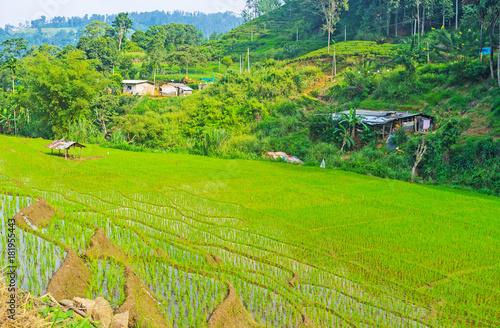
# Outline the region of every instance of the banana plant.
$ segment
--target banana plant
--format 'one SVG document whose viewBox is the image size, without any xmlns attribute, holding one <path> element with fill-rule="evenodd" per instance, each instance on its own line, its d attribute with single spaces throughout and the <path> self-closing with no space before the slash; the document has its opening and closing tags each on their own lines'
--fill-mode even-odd
<svg viewBox="0 0 500 328">
<path fill-rule="evenodd" d="M 349 114 L 342 113 L 338 123 L 339 123 L 339 127 L 334 132 L 334 134 L 341 133 L 342 137 L 342 145 L 340 151 L 342 154 L 346 145 L 349 147 L 353 147 L 355 144 L 354 140 L 356 132 L 356 125 L 362 125 L 366 130 L 367 126 L 363 122 L 363 116 L 356 116 L 356 109 L 351 108 Z"/>
<path fill-rule="evenodd" d="M 15 123 L 16 119 L 14 113 L 7 110 L 7 108 L 5 108 L 0 111 L 0 125 L 3 126 L 7 126 L 7 130 L 9 134 L 10 133 L 12 132 L 12 128 L 11 124 L 14 123 Z"/>
</svg>

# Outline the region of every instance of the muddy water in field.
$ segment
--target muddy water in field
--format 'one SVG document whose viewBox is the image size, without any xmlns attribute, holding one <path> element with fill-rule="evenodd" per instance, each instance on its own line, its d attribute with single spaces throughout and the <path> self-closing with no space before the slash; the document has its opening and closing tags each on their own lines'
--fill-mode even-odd
<svg viewBox="0 0 500 328">
<path fill-rule="evenodd" d="M 92 274 L 91 287 L 91 298 L 94 299 L 98 297 L 102 297 L 109 301 L 113 309 L 117 309 L 125 300 L 125 296 L 124 287 L 125 285 L 124 270 L 122 266 L 111 261 L 101 260 L 91 260 L 86 264 L 91 270 Z"/>
<path fill-rule="evenodd" d="M 66 253 L 63 249 L 37 236 L 15 227 L 14 232 L 15 236 L 17 287 L 36 295 L 41 295 L 45 293 L 49 281 L 65 260 Z M 0 256 L 2 268 L 8 265 L 7 243 L 8 221 L 23 208 L 29 206 L 32 200 L 29 198 L 25 198 L 1 195 L 0 198 L 0 230 L 4 233 L 0 239 Z"/>
</svg>

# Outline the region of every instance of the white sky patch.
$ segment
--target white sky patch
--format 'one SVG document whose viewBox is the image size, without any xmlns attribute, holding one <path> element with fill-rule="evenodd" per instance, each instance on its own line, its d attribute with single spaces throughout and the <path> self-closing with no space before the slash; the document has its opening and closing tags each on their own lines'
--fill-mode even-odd
<svg viewBox="0 0 500 328">
<path fill-rule="evenodd" d="M 16 0 L 4 5 L 2 11 L 0 11 L 0 27 L 10 24 L 17 27 L 19 23 L 23 24 L 39 18 L 43 15 L 49 19 L 56 16 L 67 16 L 65 17 L 99 14 L 115 14 L 121 12 L 146 12 L 158 10 L 163 11 L 167 11 L 182 10 L 188 12 L 193 12 L 197 11 L 201 12 L 210 13 L 232 11 L 239 14 L 245 5 L 245 0 L 187 0 L 183 1 L 165 0 L 149 0 L 145 2 L 134 0 L 25 0 Z"/>
</svg>

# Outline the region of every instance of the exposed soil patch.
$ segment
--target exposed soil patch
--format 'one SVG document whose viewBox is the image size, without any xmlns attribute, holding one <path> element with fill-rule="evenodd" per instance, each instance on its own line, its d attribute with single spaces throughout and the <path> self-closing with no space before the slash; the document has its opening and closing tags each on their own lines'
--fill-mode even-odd
<svg viewBox="0 0 500 328">
<path fill-rule="evenodd" d="M 14 182 L 19 185 L 24 186 L 24 183 L 22 181 L 12 178 L 11 178 L 13 182 Z"/>
<path fill-rule="evenodd" d="M 208 328 L 237 328 L 260 327 L 253 319 L 247 310 L 243 306 L 233 286 L 229 283 L 228 293 L 226 298 L 213 312 L 208 321 Z"/>
<path fill-rule="evenodd" d="M 307 327 L 314 328 L 315 326 L 311 319 L 306 315 L 303 312 L 302 315 L 302 323 L 297 327 L 299 328 L 303 328 Z"/>
<path fill-rule="evenodd" d="M 159 248 L 156 249 L 158 255 L 161 257 L 165 258 L 166 259 L 170 259 L 169 255 L 161 249 Z"/>
<path fill-rule="evenodd" d="M 104 158 L 106 157 L 104 155 L 100 155 L 98 156 L 94 156 L 83 158 L 79 158 L 73 159 L 76 161 L 85 161 L 97 159 Z"/>
<path fill-rule="evenodd" d="M 66 158 L 64 154 L 55 154 L 45 153 L 41 152 L 45 155 L 48 155 L 56 157 L 65 158 L 68 160 L 77 161 L 85 161 L 103 158 L 105 158 L 105 156 L 103 155 L 87 157 L 79 158 L 81 157 L 73 157 L 73 155 L 72 154 L 68 154 L 68 155 Z"/>
<path fill-rule="evenodd" d="M 125 262 L 127 258 L 126 254 L 117 246 L 109 240 L 105 233 L 102 229 L 98 228 L 95 232 L 94 236 L 90 240 L 90 248 L 86 251 L 84 255 L 85 257 L 101 259 L 109 258 L 113 258 L 118 261 Z"/>
<path fill-rule="evenodd" d="M 62 212 L 54 210 L 42 197 L 40 200 L 28 207 L 20 211 L 15 217 L 16 222 L 19 226 L 25 223 L 23 216 L 27 218 L 31 223 L 38 228 L 43 228 L 48 225 L 53 217 L 58 213 L 62 214 Z"/>
<path fill-rule="evenodd" d="M 223 262 L 221 258 L 216 255 L 211 254 L 207 254 L 205 255 L 207 262 L 208 262 L 210 266 L 215 267 L 222 265 Z"/>
<path fill-rule="evenodd" d="M 288 282 L 291 287 L 295 287 L 300 278 L 298 274 L 294 272 L 293 271 L 293 275 L 292 279 L 288 280 L 290 281 Z"/>
<path fill-rule="evenodd" d="M 51 279 L 48 285 L 47 290 L 56 300 L 71 299 L 75 297 L 84 297 L 87 295 L 87 291 L 90 285 L 91 275 L 90 269 L 86 266 L 84 262 L 73 249 L 69 248 L 65 250 L 68 252 L 65 260 L 61 266 Z"/>
<path fill-rule="evenodd" d="M 135 327 L 140 322 L 142 327 L 149 327 L 162 328 L 167 327 L 165 320 L 158 308 L 157 301 L 152 297 L 153 293 L 145 286 L 137 275 L 129 265 L 125 265 L 125 279 L 126 277 L 125 290 L 126 300 L 114 314 L 120 314 L 129 311 L 129 327 Z"/>
</svg>

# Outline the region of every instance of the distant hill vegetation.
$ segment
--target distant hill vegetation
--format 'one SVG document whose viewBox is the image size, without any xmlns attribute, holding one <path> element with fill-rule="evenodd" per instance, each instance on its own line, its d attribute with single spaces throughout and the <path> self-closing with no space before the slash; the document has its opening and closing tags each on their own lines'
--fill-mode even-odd
<svg viewBox="0 0 500 328">
<path fill-rule="evenodd" d="M 0 42 L 13 37 L 17 38 L 21 37 L 26 39 L 30 45 L 38 45 L 47 44 L 56 46 L 61 48 L 67 45 L 76 45 L 80 36 L 80 31 L 87 25 L 93 21 L 101 21 L 110 24 L 115 19 L 116 15 L 102 15 L 94 14 L 81 17 L 76 16 L 72 17 L 64 17 L 58 16 L 49 20 L 45 17 L 32 21 L 27 24 L 21 24 L 17 28 L 11 25 L 6 25 L 4 29 L 0 28 Z M 146 31 L 150 26 L 174 23 L 190 24 L 194 26 L 203 33 L 205 38 L 216 35 L 221 35 L 240 25 L 244 21 L 241 17 L 232 12 L 216 13 L 210 13 L 175 11 L 171 12 L 159 11 L 135 13 L 130 13 L 130 17 L 134 22 L 134 30 L 139 30 Z"/>
</svg>

